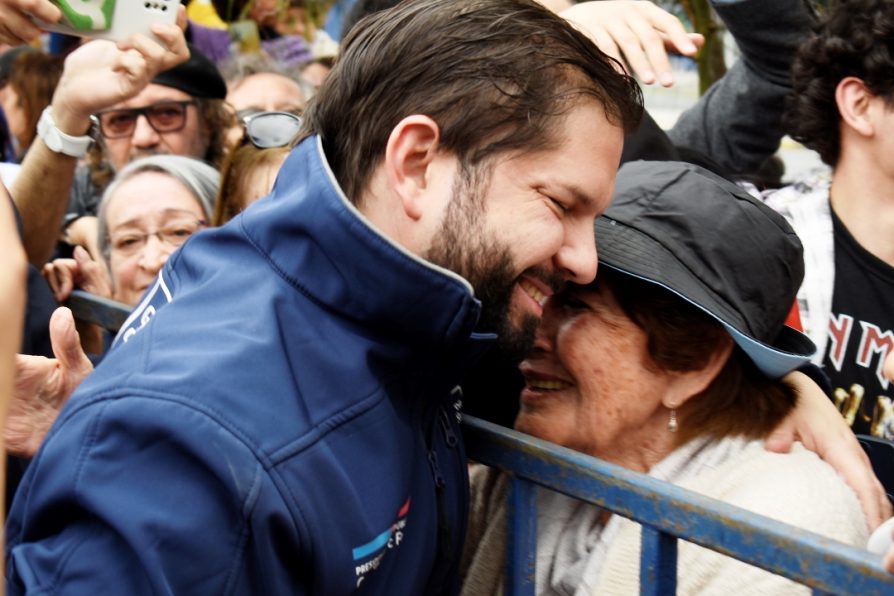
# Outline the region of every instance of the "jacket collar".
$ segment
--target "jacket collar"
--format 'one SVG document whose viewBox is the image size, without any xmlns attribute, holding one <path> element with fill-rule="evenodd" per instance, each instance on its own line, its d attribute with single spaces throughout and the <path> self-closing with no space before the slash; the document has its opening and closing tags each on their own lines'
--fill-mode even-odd
<svg viewBox="0 0 894 596">
<path fill-rule="evenodd" d="M 318 135 L 301 142 L 283 164 L 271 194 L 246 211 L 239 220 L 244 232 L 255 247 L 286 282 L 322 306 L 377 332 L 415 345 L 468 340 L 478 318 L 480 306 L 469 283 L 459 275 L 434 265 L 407 251 L 382 234 L 348 201 L 331 172 Z"/>
</svg>

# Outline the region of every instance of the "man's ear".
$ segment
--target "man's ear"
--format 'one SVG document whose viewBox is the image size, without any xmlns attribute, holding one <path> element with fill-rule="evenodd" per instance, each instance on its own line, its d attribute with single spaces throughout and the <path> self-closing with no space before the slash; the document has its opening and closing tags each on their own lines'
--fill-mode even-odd
<svg viewBox="0 0 894 596">
<path fill-rule="evenodd" d="M 734 343 L 731 337 L 726 337 L 719 347 L 711 355 L 707 363 L 701 369 L 671 373 L 672 379 L 669 384 L 669 389 L 663 402 L 664 406 L 671 409 L 680 408 L 692 398 L 704 391 L 716 377 L 726 364 L 733 350 Z"/>
<path fill-rule="evenodd" d="M 436 122 L 426 115 L 411 115 L 401 120 L 393 129 L 386 145 L 385 158 L 385 165 L 387 180 L 393 191 L 399 198 L 407 216 L 414 220 L 421 219 L 424 210 L 421 199 L 423 193 L 430 183 L 429 169 L 438 153 L 439 147 L 439 128 Z"/>
<path fill-rule="evenodd" d="M 871 107 L 872 101 L 875 96 L 871 93 L 862 80 L 856 77 L 846 77 L 838 83 L 835 93 L 835 98 L 840 116 L 845 125 L 864 136 L 871 136 L 876 131 L 871 117 Z"/>
</svg>

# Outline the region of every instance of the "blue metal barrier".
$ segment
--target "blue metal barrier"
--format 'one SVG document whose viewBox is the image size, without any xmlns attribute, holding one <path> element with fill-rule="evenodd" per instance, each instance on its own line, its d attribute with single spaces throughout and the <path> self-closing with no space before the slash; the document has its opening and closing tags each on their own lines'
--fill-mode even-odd
<svg viewBox="0 0 894 596">
<path fill-rule="evenodd" d="M 469 459 L 513 473 L 513 483 L 527 487 L 511 489 L 515 495 L 510 509 L 507 562 L 507 593 L 514 595 L 533 595 L 536 546 L 536 513 L 533 486 L 540 485 L 617 513 L 643 525 L 640 581 L 642 594 L 674 594 L 676 584 L 676 539 L 680 538 L 812 587 L 815 594 L 894 594 L 894 577 L 883 570 L 878 556 L 798 528 L 766 518 L 682 488 L 467 415 L 462 422 Z"/>
<path fill-rule="evenodd" d="M 641 594 L 663 595 L 676 593 L 677 538 L 686 540 L 812 587 L 815 594 L 894 594 L 894 577 L 883 569 L 876 555 L 758 515 L 670 484 L 541 440 L 466 415 L 462 424 L 469 458 L 514 474 L 510 489 L 506 592 L 514 596 L 534 594 L 536 551 L 536 484 L 618 513 L 643 525 L 640 570 Z M 77 318 L 116 332 L 129 314 L 128 306 L 76 290 L 68 302 Z"/>
</svg>

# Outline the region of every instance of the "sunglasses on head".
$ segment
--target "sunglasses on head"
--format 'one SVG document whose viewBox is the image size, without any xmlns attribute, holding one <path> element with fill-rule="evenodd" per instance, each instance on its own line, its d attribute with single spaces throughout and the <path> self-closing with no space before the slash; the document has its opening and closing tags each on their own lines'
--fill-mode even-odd
<svg viewBox="0 0 894 596">
<path fill-rule="evenodd" d="M 282 147 L 289 145 L 297 136 L 303 120 L 298 116 L 288 112 L 273 111 L 271 112 L 259 112 L 251 113 L 241 118 L 245 129 L 245 135 L 248 140 L 257 147 L 262 149 Z"/>
<path fill-rule="evenodd" d="M 184 128 L 186 120 L 187 110 L 190 105 L 196 105 L 197 101 L 193 99 L 180 101 L 164 101 L 139 108 L 113 109 L 101 111 L 91 116 L 91 120 L 96 124 L 101 135 L 108 139 L 124 138 L 133 135 L 138 118 L 142 115 L 146 118 L 150 126 L 158 133 L 176 132 Z"/>
</svg>

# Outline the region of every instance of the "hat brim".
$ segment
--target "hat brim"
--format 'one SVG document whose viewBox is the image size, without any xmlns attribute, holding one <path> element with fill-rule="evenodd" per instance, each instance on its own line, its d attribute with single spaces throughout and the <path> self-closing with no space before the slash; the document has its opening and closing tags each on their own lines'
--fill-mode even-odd
<svg viewBox="0 0 894 596">
<path fill-rule="evenodd" d="M 600 266 L 606 266 L 626 274 L 660 286 L 684 299 L 720 322 L 727 330 L 735 342 L 748 356 L 763 374 L 771 378 L 779 378 L 809 362 L 817 350 L 808 336 L 784 325 L 771 345 L 754 338 L 746 332 L 747 326 L 741 315 L 711 290 L 674 255 L 658 241 L 620 222 L 604 217 L 599 217 L 595 226 Z"/>
</svg>

